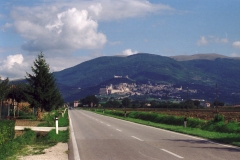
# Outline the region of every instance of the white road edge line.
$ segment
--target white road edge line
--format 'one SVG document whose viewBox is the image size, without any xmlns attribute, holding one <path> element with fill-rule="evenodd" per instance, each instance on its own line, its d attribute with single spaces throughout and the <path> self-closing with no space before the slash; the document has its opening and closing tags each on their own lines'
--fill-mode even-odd
<svg viewBox="0 0 240 160">
<path fill-rule="evenodd" d="M 131 137 L 136 139 L 140 141 L 145 141 L 141 139 L 134 136 L 131 136 Z"/>
<path fill-rule="evenodd" d="M 70 117 L 70 113 L 68 114 L 69 116 L 70 125 L 71 137 L 73 145 L 73 149 L 74 157 L 75 160 L 80 160 L 80 157 L 77 144 L 76 141 L 74 131 L 72 126 L 72 122 Z"/>
<path fill-rule="evenodd" d="M 174 153 L 164 149 L 161 149 L 161 150 L 166 152 L 181 159 L 185 158 L 183 157 L 182 157 Z"/>
</svg>

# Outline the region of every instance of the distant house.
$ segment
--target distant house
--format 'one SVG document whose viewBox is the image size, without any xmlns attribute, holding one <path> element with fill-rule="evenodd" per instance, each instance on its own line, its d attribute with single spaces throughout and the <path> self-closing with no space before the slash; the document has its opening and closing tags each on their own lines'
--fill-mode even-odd
<svg viewBox="0 0 240 160">
<path fill-rule="evenodd" d="M 145 103 L 146 108 L 147 107 L 151 107 L 151 104 L 149 103 Z"/>
<path fill-rule="evenodd" d="M 208 108 L 212 105 L 208 102 L 206 102 L 202 104 L 203 107 Z"/>
<path fill-rule="evenodd" d="M 114 78 L 122 78 L 122 76 L 115 76 L 114 74 Z"/>
<path fill-rule="evenodd" d="M 79 107 L 77 106 L 81 103 L 78 101 L 74 101 L 74 107 Z"/>
<path fill-rule="evenodd" d="M 176 88 L 177 91 L 182 91 L 182 85 L 180 88 Z"/>
</svg>

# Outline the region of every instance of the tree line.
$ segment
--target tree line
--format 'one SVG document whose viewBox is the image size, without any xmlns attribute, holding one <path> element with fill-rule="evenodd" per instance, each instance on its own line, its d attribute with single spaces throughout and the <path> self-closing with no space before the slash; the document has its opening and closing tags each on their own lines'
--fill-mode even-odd
<svg viewBox="0 0 240 160">
<path fill-rule="evenodd" d="M 201 105 L 199 100 L 190 100 L 190 99 L 179 103 L 175 103 L 168 101 L 158 101 L 154 100 L 150 101 L 146 101 L 132 100 L 132 99 L 127 97 L 122 99 L 123 100 L 117 100 L 113 98 L 111 98 L 105 102 L 103 103 L 101 103 L 99 99 L 94 95 L 90 95 L 80 100 L 81 103 L 80 106 L 91 107 L 95 107 L 100 106 L 106 108 L 143 108 L 147 107 L 156 108 L 170 108 L 189 109 L 193 109 L 204 108 Z M 211 105 L 212 109 L 213 108 L 217 106 L 224 106 L 224 102 L 217 101 L 215 100 Z M 91 106 L 90 104 L 95 104 Z"/>
</svg>

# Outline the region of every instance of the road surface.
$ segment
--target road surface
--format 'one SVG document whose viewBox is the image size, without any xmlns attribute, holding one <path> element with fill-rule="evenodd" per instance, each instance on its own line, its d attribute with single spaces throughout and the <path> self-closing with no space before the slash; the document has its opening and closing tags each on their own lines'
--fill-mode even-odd
<svg viewBox="0 0 240 160">
<path fill-rule="evenodd" d="M 96 114 L 88 111 L 80 110 L 69 110 L 71 124 L 73 128 L 73 132 L 71 132 L 73 145 L 73 147 L 75 142 L 75 159 L 85 160 L 177 160 L 181 159 L 188 160 L 240 160 L 240 148 L 215 143 L 199 138 L 173 132 L 155 128 L 133 123 L 109 117 Z M 73 157 L 68 159 L 74 159 Z"/>
</svg>

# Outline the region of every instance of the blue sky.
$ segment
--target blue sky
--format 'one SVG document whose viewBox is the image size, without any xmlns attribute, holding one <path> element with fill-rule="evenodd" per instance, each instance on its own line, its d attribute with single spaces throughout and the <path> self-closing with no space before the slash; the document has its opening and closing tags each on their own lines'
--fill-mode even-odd
<svg viewBox="0 0 240 160">
<path fill-rule="evenodd" d="M 31 67 L 38 54 L 42 51 L 51 67 L 51 71 L 57 71 L 74 66 L 80 63 L 100 56 L 129 55 L 141 52 L 161 55 L 163 56 L 186 55 L 191 55 L 199 53 L 215 53 L 231 57 L 240 57 L 240 23 L 239 18 L 240 12 L 239 8 L 240 4 L 239 0 L 163 0 L 55 0 L 10 0 L 0 2 L 0 77 L 4 78 L 8 77 L 11 79 L 24 78 L 27 72 L 31 72 Z"/>
</svg>

